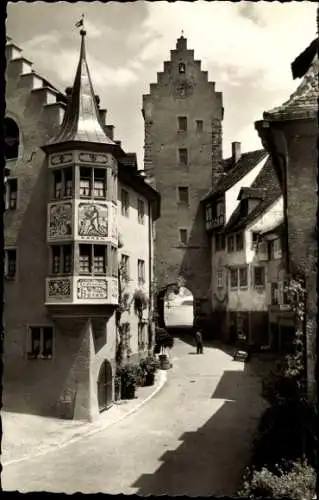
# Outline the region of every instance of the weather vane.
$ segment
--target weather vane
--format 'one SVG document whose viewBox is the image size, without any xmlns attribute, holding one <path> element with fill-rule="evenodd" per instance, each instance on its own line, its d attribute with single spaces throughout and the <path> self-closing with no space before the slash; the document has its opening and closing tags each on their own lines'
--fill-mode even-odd
<svg viewBox="0 0 319 500">
<path fill-rule="evenodd" d="M 81 35 L 85 35 L 86 33 L 85 29 L 84 28 L 84 15 L 82 12 L 81 19 L 74 25 L 78 28 L 82 27 L 81 28 L 80 33 Z"/>
<path fill-rule="evenodd" d="M 184 34 L 184 30 L 182 28 L 181 33 L 182 38 Z"/>
</svg>

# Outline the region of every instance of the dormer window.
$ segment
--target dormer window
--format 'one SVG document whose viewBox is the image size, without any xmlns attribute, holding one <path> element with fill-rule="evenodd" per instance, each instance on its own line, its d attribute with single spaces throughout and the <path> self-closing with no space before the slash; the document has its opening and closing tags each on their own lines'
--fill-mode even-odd
<svg viewBox="0 0 319 500">
<path fill-rule="evenodd" d="M 185 63 L 181 62 L 179 64 L 179 73 L 181 74 L 185 74 L 186 70 L 186 66 Z"/>
</svg>

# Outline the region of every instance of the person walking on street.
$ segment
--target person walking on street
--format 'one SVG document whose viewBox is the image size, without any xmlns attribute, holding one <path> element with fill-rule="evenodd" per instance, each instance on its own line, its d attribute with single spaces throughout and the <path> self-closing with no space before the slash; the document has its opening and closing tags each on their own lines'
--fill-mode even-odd
<svg viewBox="0 0 319 500">
<path fill-rule="evenodd" d="M 203 354 L 203 344 L 202 333 L 201 329 L 197 328 L 195 334 L 195 338 L 197 350 L 197 354 Z"/>
</svg>

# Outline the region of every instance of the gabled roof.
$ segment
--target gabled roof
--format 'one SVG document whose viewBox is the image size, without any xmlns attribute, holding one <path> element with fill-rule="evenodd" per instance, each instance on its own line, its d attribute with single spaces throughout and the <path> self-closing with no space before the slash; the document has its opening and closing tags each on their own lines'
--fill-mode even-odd
<svg viewBox="0 0 319 500">
<path fill-rule="evenodd" d="M 115 147 L 115 143 L 106 135 L 103 124 L 101 120 L 96 100 L 86 59 L 85 44 L 85 38 L 86 32 L 81 29 L 81 43 L 80 56 L 71 95 L 68 101 L 62 125 L 59 134 L 50 143 L 50 145 L 68 142 L 86 142 L 111 145 Z"/>
<path fill-rule="evenodd" d="M 310 117 L 316 117 L 318 110 L 318 99 L 319 95 L 318 78 L 319 63 L 317 54 L 297 89 L 295 91 L 286 102 L 270 111 L 264 112 L 263 116 L 265 120 L 275 121 L 299 119 Z"/>
<path fill-rule="evenodd" d="M 214 196 L 216 196 L 225 192 L 239 181 L 266 157 L 268 153 L 263 149 L 259 150 L 243 153 L 237 163 L 233 166 L 233 160 L 230 158 L 223 160 L 222 165 L 224 169 L 224 173 L 214 188 L 209 191 L 203 198 L 202 201 L 204 201 Z"/>
<path fill-rule="evenodd" d="M 279 183 L 277 179 L 275 171 L 270 158 L 270 156 L 259 174 L 256 178 L 251 187 L 259 189 L 266 188 L 264 191 L 264 197 L 256 207 L 247 215 L 243 216 L 241 210 L 241 204 L 238 205 L 224 228 L 224 232 L 230 232 L 242 229 L 252 222 L 271 206 L 281 195 L 281 191 Z"/>
</svg>

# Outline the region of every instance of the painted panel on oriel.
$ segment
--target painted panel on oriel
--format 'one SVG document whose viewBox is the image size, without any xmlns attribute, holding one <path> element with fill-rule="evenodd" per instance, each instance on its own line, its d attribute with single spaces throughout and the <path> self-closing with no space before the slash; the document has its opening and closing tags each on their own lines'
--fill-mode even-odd
<svg viewBox="0 0 319 500">
<path fill-rule="evenodd" d="M 69 202 L 65 203 L 50 204 L 48 211 L 48 240 L 55 240 L 67 239 L 71 237 L 72 233 L 72 204 Z"/>
<path fill-rule="evenodd" d="M 77 300 L 89 300 L 96 299 L 103 300 L 107 299 L 108 295 L 108 283 L 106 279 L 90 279 L 87 278 L 83 279 L 78 279 L 77 284 Z"/>
<path fill-rule="evenodd" d="M 103 239 L 108 237 L 108 208 L 107 204 L 97 203 L 87 203 L 81 202 L 78 206 L 78 236 L 82 239 L 89 239 L 98 240 Z"/>
<path fill-rule="evenodd" d="M 116 206 L 112 204 L 112 209 L 111 228 L 111 236 L 115 241 L 118 237 L 118 223 L 117 210 L 117 206 Z"/>
<path fill-rule="evenodd" d="M 50 299 L 63 299 L 70 298 L 71 296 L 71 292 L 72 288 L 71 279 L 67 278 L 53 278 L 48 280 L 47 287 L 47 298 Z"/>
</svg>

